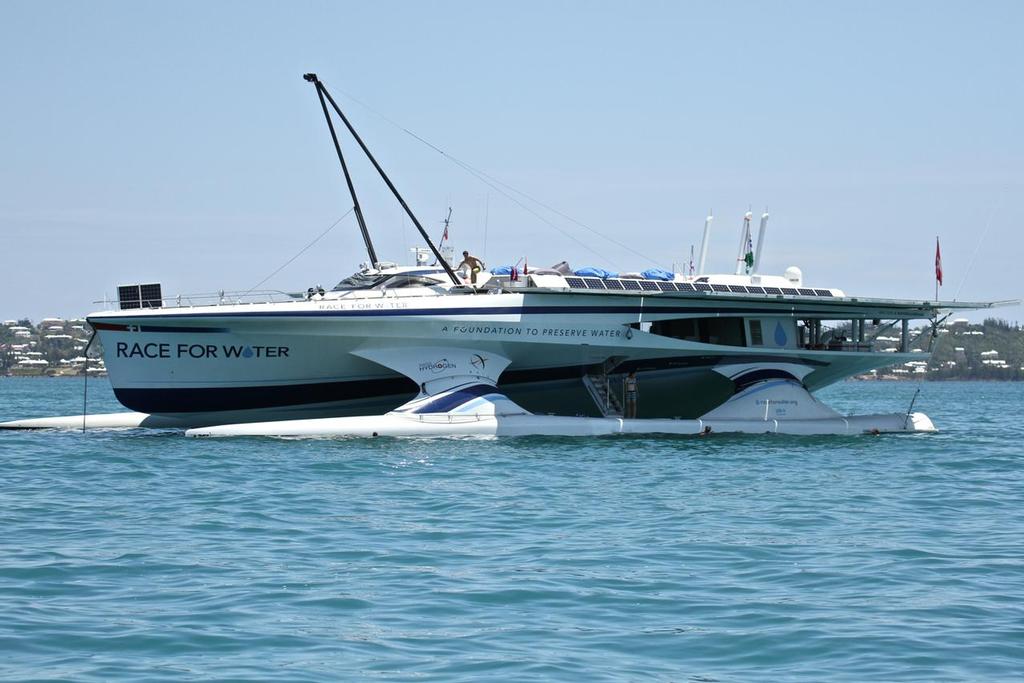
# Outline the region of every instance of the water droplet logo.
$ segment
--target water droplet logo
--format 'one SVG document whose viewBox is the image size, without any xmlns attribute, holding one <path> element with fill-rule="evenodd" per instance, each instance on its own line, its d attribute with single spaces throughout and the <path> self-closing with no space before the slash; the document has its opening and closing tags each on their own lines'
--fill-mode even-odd
<svg viewBox="0 0 1024 683">
<path fill-rule="evenodd" d="M 787 336 L 784 329 L 780 322 L 777 322 L 774 332 L 774 340 L 777 346 L 781 347 L 786 345 L 788 340 Z"/>
<path fill-rule="evenodd" d="M 242 352 L 242 356 L 246 358 L 249 358 L 253 357 L 254 353 L 252 349 L 248 346 L 246 346 Z"/>
</svg>

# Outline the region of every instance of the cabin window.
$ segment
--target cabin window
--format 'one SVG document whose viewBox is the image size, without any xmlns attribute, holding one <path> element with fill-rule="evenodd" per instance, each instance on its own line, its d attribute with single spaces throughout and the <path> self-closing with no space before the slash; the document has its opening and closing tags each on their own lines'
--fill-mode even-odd
<svg viewBox="0 0 1024 683">
<path fill-rule="evenodd" d="M 751 346 L 763 346 L 763 337 L 761 324 L 761 320 L 750 320 L 749 323 L 750 340 Z"/>
<path fill-rule="evenodd" d="M 690 318 L 655 321 L 651 323 L 650 333 L 687 341 L 692 341 L 710 344 L 734 346 L 745 346 L 744 320 L 740 318 L 722 317 L 713 318 Z"/>
<path fill-rule="evenodd" d="M 352 275 L 339 282 L 331 291 L 343 291 L 368 289 L 382 282 L 391 277 L 391 275 L 369 274 L 371 273 L 360 272 Z"/>
<path fill-rule="evenodd" d="M 429 287 L 436 286 L 440 284 L 437 280 L 420 276 L 399 274 L 392 276 L 375 287 L 379 289 L 396 289 L 410 287 Z"/>
</svg>

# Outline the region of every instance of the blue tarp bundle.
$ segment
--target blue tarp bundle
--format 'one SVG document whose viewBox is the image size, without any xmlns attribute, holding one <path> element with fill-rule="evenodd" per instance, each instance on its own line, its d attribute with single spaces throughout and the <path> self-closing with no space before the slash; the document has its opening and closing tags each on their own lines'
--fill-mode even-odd
<svg viewBox="0 0 1024 683">
<path fill-rule="evenodd" d="M 651 280 L 672 281 L 674 278 L 674 274 L 668 271 L 656 268 L 652 268 L 642 272 L 642 276 L 646 279 Z"/>
<path fill-rule="evenodd" d="M 491 269 L 491 274 L 496 275 L 511 275 L 512 266 L 508 265 L 504 266 L 499 266 Z"/>
<path fill-rule="evenodd" d="M 612 278 L 618 277 L 618 274 L 601 268 L 593 267 L 585 267 L 573 271 L 576 276 L 587 277 Z"/>
</svg>

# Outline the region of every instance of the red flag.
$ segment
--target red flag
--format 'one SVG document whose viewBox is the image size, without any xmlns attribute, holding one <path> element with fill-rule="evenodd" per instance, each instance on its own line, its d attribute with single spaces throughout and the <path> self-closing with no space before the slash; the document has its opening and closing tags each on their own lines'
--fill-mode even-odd
<svg viewBox="0 0 1024 683">
<path fill-rule="evenodd" d="M 940 249 L 938 237 L 936 239 L 935 266 L 935 276 L 939 285 L 942 285 L 943 281 L 943 275 Z"/>
<path fill-rule="evenodd" d="M 448 227 L 446 224 L 441 240 L 442 245 L 444 241 L 448 240 L 449 236 L 448 231 Z"/>
<path fill-rule="evenodd" d="M 518 271 L 516 266 L 512 266 L 510 274 L 510 281 L 513 282 L 519 281 Z"/>
<path fill-rule="evenodd" d="M 528 275 L 528 264 L 524 256 L 524 262 L 523 275 Z"/>
</svg>

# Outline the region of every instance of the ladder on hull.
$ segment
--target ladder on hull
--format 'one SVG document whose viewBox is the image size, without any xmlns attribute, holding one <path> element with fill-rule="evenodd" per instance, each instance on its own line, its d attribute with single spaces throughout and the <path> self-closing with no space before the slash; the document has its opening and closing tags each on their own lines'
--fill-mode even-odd
<svg viewBox="0 0 1024 683">
<path fill-rule="evenodd" d="M 582 378 L 583 383 L 598 409 L 604 417 L 622 417 L 623 411 L 620 396 L 611 389 L 608 373 L 621 362 L 621 358 L 613 357 L 607 360 L 600 366 L 588 369 Z"/>
</svg>

